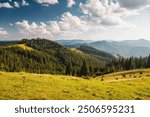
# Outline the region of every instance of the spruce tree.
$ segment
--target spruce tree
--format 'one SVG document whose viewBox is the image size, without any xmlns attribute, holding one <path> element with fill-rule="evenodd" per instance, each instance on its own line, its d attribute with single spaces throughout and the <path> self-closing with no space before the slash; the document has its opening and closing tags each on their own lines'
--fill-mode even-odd
<svg viewBox="0 0 150 117">
<path fill-rule="evenodd" d="M 91 77 L 94 73 L 94 68 L 92 64 L 89 68 L 90 73 Z"/>
<path fill-rule="evenodd" d="M 87 63 L 85 59 L 84 61 L 80 71 L 80 75 L 83 76 L 88 76 L 89 74 L 89 68 Z"/>
<path fill-rule="evenodd" d="M 147 64 L 147 68 L 150 68 L 150 54 L 148 57 Z"/>
<path fill-rule="evenodd" d="M 73 71 L 73 69 L 71 60 L 70 58 L 66 67 L 66 75 L 72 75 Z"/>
</svg>

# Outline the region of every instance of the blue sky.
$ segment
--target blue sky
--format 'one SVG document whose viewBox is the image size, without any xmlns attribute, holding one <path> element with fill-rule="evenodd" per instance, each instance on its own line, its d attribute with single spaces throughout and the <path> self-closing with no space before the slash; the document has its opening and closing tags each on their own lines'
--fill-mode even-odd
<svg viewBox="0 0 150 117">
<path fill-rule="evenodd" d="M 129 40 L 138 39 L 142 38 L 150 40 L 149 30 L 150 30 L 150 0 L 135 0 L 131 2 L 131 0 L 0 0 L 0 40 L 18 40 L 24 38 L 34 38 L 38 37 L 50 39 L 54 40 L 57 39 L 80 39 L 101 40 Z"/>
</svg>

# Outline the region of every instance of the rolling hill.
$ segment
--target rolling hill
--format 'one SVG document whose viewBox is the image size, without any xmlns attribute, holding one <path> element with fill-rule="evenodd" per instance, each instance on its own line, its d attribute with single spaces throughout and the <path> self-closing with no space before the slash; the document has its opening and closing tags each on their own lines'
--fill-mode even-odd
<svg viewBox="0 0 150 117">
<path fill-rule="evenodd" d="M 82 100 L 105 100 L 149 100 L 150 98 L 150 69 L 138 69 L 140 70 L 136 70 L 120 72 L 115 73 L 97 77 L 94 79 L 88 79 L 90 80 L 83 79 L 79 77 L 67 76 L 60 75 L 38 74 L 29 73 L 21 72 L 0 72 L 0 99 L 3 100 L 11 99 L 12 100 L 16 100 L 20 99 L 25 100 Z"/>
<path fill-rule="evenodd" d="M 106 52 L 98 50 L 90 46 L 86 45 L 81 45 L 81 46 L 77 48 L 79 50 L 92 56 L 94 56 L 99 59 L 103 60 L 107 61 L 105 60 L 110 61 L 118 59 L 118 56 L 115 56 Z"/>
</svg>

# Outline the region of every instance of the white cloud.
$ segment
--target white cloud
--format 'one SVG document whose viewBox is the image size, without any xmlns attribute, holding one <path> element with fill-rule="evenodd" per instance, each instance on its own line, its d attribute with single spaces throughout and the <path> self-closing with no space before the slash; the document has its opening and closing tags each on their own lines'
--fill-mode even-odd
<svg viewBox="0 0 150 117">
<path fill-rule="evenodd" d="M 23 22 L 16 22 L 16 24 L 21 33 L 27 36 L 32 38 L 35 37 L 46 37 L 51 36 L 51 35 L 50 31 L 47 30 L 46 25 L 45 23 L 41 23 L 38 25 L 34 22 L 33 21 L 30 25 L 29 22 L 26 20 L 21 21 Z"/>
<path fill-rule="evenodd" d="M 75 0 L 67 0 L 67 7 L 69 8 L 73 6 L 74 4 L 75 6 Z"/>
<path fill-rule="evenodd" d="M 105 1 L 104 3 L 104 1 L 96 0 L 89 0 L 85 3 L 87 4 L 80 3 L 80 7 L 84 15 L 82 17 L 88 22 L 93 24 L 102 25 L 118 25 L 122 23 L 123 21 L 120 17 L 126 10 L 120 7 L 121 6 L 117 3 L 118 4 L 111 3 L 111 5 L 107 3 L 109 2 L 108 0 L 107 1 L 106 3 L 106 0 Z"/>
<path fill-rule="evenodd" d="M 88 28 L 88 24 L 85 23 L 87 22 L 82 21 L 79 17 L 75 16 L 74 17 L 71 13 L 67 12 L 65 13 L 61 16 L 61 17 L 60 21 L 50 21 L 46 23 L 42 23 L 38 24 L 34 22 L 30 23 L 26 20 L 24 20 L 21 22 L 16 22 L 16 24 L 21 33 L 29 36 L 30 37 L 43 37 L 47 38 L 52 37 L 63 35 L 76 34 L 74 33 L 78 34 L 82 32 L 87 30 Z"/>
<path fill-rule="evenodd" d="M 58 2 L 58 0 L 36 0 L 37 3 L 42 4 L 57 4 Z"/>
<path fill-rule="evenodd" d="M 61 16 L 60 22 L 59 20 L 58 24 L 59 26 L 62 31 L 69 31 L 67 30 L 72 31 L 83 31 L 87 29 L 87 25 L 85 21 L 82 21 L 79 17 L 75 16 L 74 17 L 71 13 L 67 12 L 65 13 Z"/>
<path fill-rule="evenodd" d="M 22 2 L 18 3 L 20 2 L 15 1 L 14 3 L 14 7 L 19 8 L 21 7 L 19 6 L 29 6 L 29 4 L 26 0 L 22 0 Z"/>
<path fill-rule="evenodd" d="M 9 33 L 2 28 L 0 28 L 0 36 L 7 36 L 8 34 Z"/>
<path fill-rule="evenodd" d="M 14 4 L 15 7 L 19 8 L 20 7 L 19 3 L 15 1 Z"/>
<path fill-rule="evenodd" d="M 81 35 L 91 31 L 91 30 L 98 31 L 102 31 L 102 29 L 111 30 L 116 29 L 113 27 L 122 28 L 130 28 L 133 26 L 122 17 L 125 17 L 131 15 L 135 15 L 141 8 L 145 8 L 143 3 L 143 7 L 133 7 L 137 9 L 134 9 L 123 7 L 123 3 L 121 4 L 119 0 L 115 2 L 111 2 L 111 0 L 101 0 L 103 1 L 97 0 L 87 0 L 86 3 L 80 3 L 80 8 L 82 13 L 81 17 L 72 15 L 70 12 L 63 13 L 59 20 L 57 21 L 50 21 L 46 23 L 42 23 L 38 24 L 34 22 L 30 23 L 26 20 L 24 20 L 21 22 L 17 22 L 16 24 L 21 33 L 28 36 L 28 38 L 31 37 L 35 37 L 52 38 L 56 37 L 54 38 L 62 37 L 60 38 L 71 37 L 78 37 L 81 33 Z M 50 0 L 39 0 L 41 4 L 51 4 L 47 2 Z"/>
<path fill-rule="evenodd" d="M 13 26 L 13 24 L 11 23 L 8 24 L 11 26 Z"/>
<path fill-rule="evenodd" d="M 22 0 L 22 6 L 29 6 L 29 4 L 26 0 Z"/>
<path fill-rule="evenodd" d="M 12 6 L 7 2 L 5 3 L 0 3 L 0 8 L 13 8 L 13 6 Z"/>
</svg>

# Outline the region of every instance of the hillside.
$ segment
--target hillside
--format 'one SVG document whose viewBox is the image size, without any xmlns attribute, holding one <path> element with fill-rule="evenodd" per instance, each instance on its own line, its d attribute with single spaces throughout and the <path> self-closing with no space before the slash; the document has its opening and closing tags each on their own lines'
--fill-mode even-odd
<svg viewBox="0 0 150 117">
<path fill-rule="evenodd" d="M 87 45 L 82 45 L 78 48 L 77 49 L 83 52 L 91 55 L 98 58 L 98 59 L 110 61 L 117 59 L 118 59 L 118 57 L 103 51 L 101 51 Z"/>
<path fill-rule="evenodd" d="M 78 74 L 79 74 L 81 67 L 84 61 L 85 60 L 86 60 L 90 68 L 91 65 L 95 67 L 93 69 L 99 70 L 105 66 L 105 61 L 102 61 L 98 59 L 97 58 L 84 53 L 80 53 L 75 51 L 73 51 L 52 41 L 44 39 L 33 39 L 29 40 L 25 39 L 16 43 L 12 43 L 4 46 L 0 46 L 0 55 L 0 70 L 4 71 L 8 71 L 13 72 L 18 71 L 16 72 L 23 71 L 27 72 L 42 73 L 61 74 L 65 74 L 67 65 L 71 62 L 73 71 L 73 75 Z"/>
<path fill-rule="evenodd" d="M 0 98 L 1 100 L 5 99 L 9 99 L 13 100 L 22 99 L 39 100 L 43 99 L 44 100 L 60 100 L 64 99 L 71 100 L 79 100 L 83 99 L 83 100 L 87 99 L 90 100 L 94 99 L 99 100 L 105 100 L 103 99 L 110 100 L 135 100 L 133 99 L 140 100 L 146 100 L 150 99 L 150 69 L 138 69 L 140 70 L 136 70 L 120 72 L 115 73 L 97 77 L 94 79 L 87 80 L 77 77 L 58 75 L 40 74 L 36 74 L 20 72 L 21 73 L 13 72 L 0 72 Z"/>
<path fill-rule="evenodd" d="M 115 41 L 108 41 L 104 40 L 100 41 L 92 41 L 94 42 L 87 41 L 85 40 L 83 44 L 83 42 L 79 43 L 72 43 L 76 41 L 74 40 L 75 41 L 71 40 L 61 40 L 61 44 L 67 47 L 74 48 L 78 48 L 82 45 L 86 45 L 85 44 L 101 51 L 102 51 L 113 54 L 114 55 L 118 55 L 126 57 L 130 57 L 133 56 L 138 57 L 142 56 L 144 57 L 149 55 L 150 53 L 150 41 L 144 39 L 141 39 L 137 40 L 131 40 Z"/>
</svg>

